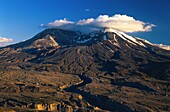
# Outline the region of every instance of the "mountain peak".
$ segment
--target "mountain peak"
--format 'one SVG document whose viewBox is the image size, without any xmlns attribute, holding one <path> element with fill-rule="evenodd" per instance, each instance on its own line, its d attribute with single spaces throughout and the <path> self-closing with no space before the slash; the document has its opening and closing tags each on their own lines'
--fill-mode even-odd
<svg viewBox="0 0 170 112">
<path fill-rule="evenodd" d="M 111 28 L 106 28 L 105 27 L 104 32 L 117 32 L 118 30 Z"/>
</svg>

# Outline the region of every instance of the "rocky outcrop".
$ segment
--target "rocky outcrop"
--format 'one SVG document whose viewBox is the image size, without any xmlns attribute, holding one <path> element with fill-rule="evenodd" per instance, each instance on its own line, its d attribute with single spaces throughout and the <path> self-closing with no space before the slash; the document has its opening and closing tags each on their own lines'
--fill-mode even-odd
<svg viewBox="0 0 170 112">
<path fill-rule="evenodd" d="M 68 105 L 63 103 L 64 102 L 58 102 L 56 103 L 44 104 L 40 103 L 38 104 L 34 104 L 34 108 L 39 111 L 62 111 L 69 112 L 73 112 L 73 111 L 72 107 Z"/>
<path fill-rule="evenodd" d="M 47 34 L 44 38 L 36 40 L 33 44 L 33 46 L 38 48 L 47 47 L 55 47 L 59 46 L 57 42 L 56 42 L 52 36 L 48 35 Z"/>
<path fill-rule="evenodd" d="M 35 104 L 35 108 L 38 110 L 46 110 L 45 105 L 43 104 Z"/>
</svg>

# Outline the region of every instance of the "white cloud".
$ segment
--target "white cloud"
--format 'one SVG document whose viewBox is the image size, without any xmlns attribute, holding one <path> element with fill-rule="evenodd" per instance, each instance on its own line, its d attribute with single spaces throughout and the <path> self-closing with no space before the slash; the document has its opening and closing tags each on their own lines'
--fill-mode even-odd
<svg viewBox="0 0 170 112">
<path fill-rule="evenodd" d="M 148 25 L 145 27 L 146 31 L 152 31 L 152 27 L 155 27 L 157 25 L 151 24 L 149 25 Z"/>
<path fill-rule="evenodd" d="M 51 22 L 46 25 L 42 24 L 40 25 L 41 27 L 54 28 L 68 29 L 71 27 L 71 29 L 74 24 L 74 22 L 70 21 L 68 21 L 65 17 L 62 21 L 62 19 L 58 20 L 56 20 L 53 22 Z"/>
<path fill-rule="evenodd" d="M 90 18 L 86 20 L 85 19 L 81 20 L 80 19 L 77 23 L 77 25 L 86 25 L 90 24 L 94 22 L 94 19 L 92 18 Z"/>
<path fill-rule="evenodd" d="M 0 37 L 0 47 L 6 46 L 7 45 L 14 40 L 10 38 Z"/>
<path fill-rule="evenodd" d="M 156 25 L 152 24 L 143 22 L 144 21 L 137 20 L 130 16 L 117 14 L 110 17 L 107 15 L 101 15 L 96 18 L 91 18 L 79 20 L 79 21 L 75 23 L 76 22 L 68 21 L 66 18 L 62 20 L 63 19 L 57 20 L 46 25 L 42 25 L 40 26 L 45 26 L 47 28 L 57 28 L 66 29 L 75 30 L 79 30 L 83 32 L 90 32 L 94 30 L 100 30 L 107 27 L 108 28 L 112 28 L 125 32 L 131 32 L 129 33 L 136 32 L 147 32 L 152 30 L 152 28 Z"/>
<path fill-rule="evenodd" d="M 58 20 L 56 20 L 53 22 L 49 23 L 50 26 L 61 26 L 70 24 L 74 24 L 74 22 L 70 21 L 68 21 L 65 17 L 62 21 L 62 19 Z"/>
<path fill-rule="evenodd" d="M 14 41 L 10 38 L 0 37 L 0 43 L 8 43 Z"/>
</svg>

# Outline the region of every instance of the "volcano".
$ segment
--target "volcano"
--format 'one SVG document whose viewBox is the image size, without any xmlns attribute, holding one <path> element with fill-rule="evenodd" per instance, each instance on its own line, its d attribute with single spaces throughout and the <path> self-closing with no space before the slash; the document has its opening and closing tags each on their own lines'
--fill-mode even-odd
<svg viewBox="0 0 170 112">
<path fill-rule="evenodd" d="M 26 111 L 32 110 L 43 111 L 65 111 L 69 112 L 76 111 L 76 112 L 83 111 L 98 111 L 137 112 L 170 111 L 169 104 L 168 104 L 170 97 L 169 89 L 170 73 L 170 51 L 161 48 L 156 45 L 149 42 L 149 41 L 131 36 L 123 32 L 111 28 L 107 28 L 101 31 L 97 31 L 87 34 L 79 32 L 57 29 L 47 29 L 39 33 L 29 40 L 12 45 L 0 48 L 0 80 L 1 84 L 0 95 L 0 106 L 4 109 L 8 108 L 17 111 L 25 110 Z"/>
</svg>

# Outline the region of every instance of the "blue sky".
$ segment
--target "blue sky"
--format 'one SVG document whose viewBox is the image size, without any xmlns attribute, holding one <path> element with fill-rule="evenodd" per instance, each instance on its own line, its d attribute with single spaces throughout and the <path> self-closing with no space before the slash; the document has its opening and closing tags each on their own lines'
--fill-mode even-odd
<svg viewBox="0 0 170 112">
<path fill-rule="evenodd" d="M 0 0 L 0 37 L 9 38 L 13 38 L 13 43 L 25 40 L 30 38 L 45 29 L 39 26 L 42 24 L 47 24 L 56 20 L 67 18 L 67 20 L 77 22 L 80 20 L 85 19 L 92 18 L 96 18 L 100 15 L 107 15 L 110 17 L 116 14 L 125 15 L 132 17 L 136 20 L 139 20 L 143 22 L 156 25 L 156 27 L 152 27 L 152 31 L 146 32 L 141 32 L 131 33 L 131 35 L 137 36 L 148 40 L 154 43 L 159 43 L 166 44 L 170 45 L 170 32 L 169 28 L 170 24 L 169 22 L 170 18 L 170 12 L 169 14 L 170 6 L 170 0 Z"/>
</svg>

